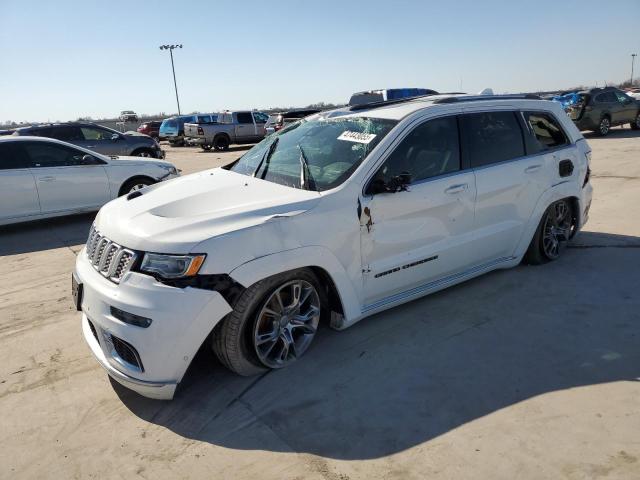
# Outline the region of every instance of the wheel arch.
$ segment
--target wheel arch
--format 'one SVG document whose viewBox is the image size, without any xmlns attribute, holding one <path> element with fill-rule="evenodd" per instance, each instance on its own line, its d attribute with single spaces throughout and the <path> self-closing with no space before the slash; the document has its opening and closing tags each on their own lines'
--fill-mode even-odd
<svg viewBox="0 0 640 480">
<path fill-rule="evenodd" d="M 131 152 L 131 156 L 138 156 L 135 154 L 137 154 L 143 151 L 147 151 L 151 153 L 153 153 L 153 149 L 151 147 L 145 146 L 139 146 L 141 147 L 137 147 Z"/>
<path fill-rule="evenodd" d="M 229 143 L 231 143 L 231 139 L 230 135 L 226 132 L 219 132 L 214 135 L 212 142 L 213 143 L 215 144 L 215 141 L 220 138 L 225 137 Z"/>
<path fill-rule="evenodd" d="M 122 196 L 126 191 L 126 186 L 131 183 L 135 181 L 144 180 L 149 180 L 152 184 L 157 182 L 157 180 L 150 176 L 146 175 L 135 175 L 124 180 L 121 184 L 118 191 L 118 196 Z"/>
<path fill-rule="evenodd" d="M 514 252 L 513 256 L 522 259 L 526 252 L 535 234 L 543 215 L 550 205 L 557 201 L 564 199 L 568 199 L 571 203 L 573 211 L 573 215 L 577 225 L 580 225 L 580 214 L 581 210 L 579 196 L 576 191 L 576 183 L 567 181 L 546 190 L 539 199 L 533 211 Z M 573 233 L 578 232 L 576 228 Z"/>
<path fill-rule="evenodd" d="M 309 269 L 317 276 L 323 286 L 325 286 L 331 310 L 341 317 L 339 321 L 331 323 L 333 327 L 339 329 L 346 328 L 361 318 L 361 305 L 352 281 L 344 268 L 333 254 L 324 247 L 314 246 L 300 248 L 267 255 L 247 262 L 233 269 L 229 274 L 234 280 L 244 286 L 248 287 L 261 280 L 278 274 L 298 269 Z"/>
</svg>

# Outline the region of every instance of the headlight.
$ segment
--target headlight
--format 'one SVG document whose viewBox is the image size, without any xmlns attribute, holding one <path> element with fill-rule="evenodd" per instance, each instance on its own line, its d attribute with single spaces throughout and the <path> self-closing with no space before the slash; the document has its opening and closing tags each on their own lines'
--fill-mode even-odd
<svg viewBox="0 0 640 480">
<path fill-rule="evenodd" d="M 162 277 L 168 279 L 172 279 L 195 276 L 204 262 L 206 255 L 169 255 L 150 253 L 145 253 L 140 269 L 141 271 L 146 273 L 157 274 Z"/>
<path fill-rule="evenodd" d="M 162 166 L 162 168 L 170 174 L 175 175 L 177 174 L 177 169 L 173 166 Z"/>
</svg>

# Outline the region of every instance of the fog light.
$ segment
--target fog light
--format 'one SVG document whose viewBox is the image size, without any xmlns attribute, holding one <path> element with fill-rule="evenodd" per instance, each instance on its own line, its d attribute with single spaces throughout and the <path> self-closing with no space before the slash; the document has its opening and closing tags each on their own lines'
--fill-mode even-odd
<svg viewBox="0 0 640 480">
<path fill-rule="evenodd" d="M 112 316 L 128 324 L 144 328 L 146 328 L 150 326 L 152 322 L 152 319 L 133 314 L 119 309 L 115 307 L 111 306 L 110 311 Z"/>
</svg>

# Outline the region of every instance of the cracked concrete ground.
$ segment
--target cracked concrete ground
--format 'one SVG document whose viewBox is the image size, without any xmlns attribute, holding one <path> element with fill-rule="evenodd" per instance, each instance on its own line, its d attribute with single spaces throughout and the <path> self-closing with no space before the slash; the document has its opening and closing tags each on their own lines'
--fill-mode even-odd
<svg viewBox="0 0 640 480">
<path fill-rule="evenodd" d="M 594 199 L 589 223 L 558 262 L 541 267 L 522 267 L 493 273 L 370 318 L 341 333 L 323 328 L 304 360 L 286 370 L 272 372 L 258 378 L 239 378 L 224 370 L 207 350 L 199 354 L 174 402 L 146 400 L 110 381 L 82 341 L 78 314 L 70 304 L 70 272 L 93 217 L 89 215 L 0 229 L 0 478 L 82 478 L 353 479 L 448 479 L 452 478 L 627 479 L 640 478 L 640 160 L 640 133 L 615 128 L 609 138 L 588 138 L 593 148 Z M 242 147 L 226 153 L 168 148 L 168 158 L 186 173 L 229 162 L 244 152 Z"/>
</svg>

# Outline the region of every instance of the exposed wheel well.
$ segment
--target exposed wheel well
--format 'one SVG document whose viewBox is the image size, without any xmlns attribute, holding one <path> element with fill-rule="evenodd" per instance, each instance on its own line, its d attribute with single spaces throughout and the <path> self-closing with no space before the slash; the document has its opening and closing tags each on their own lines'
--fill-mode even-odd
<svg viewBox="0 0 640 480">
<path fill-rule="evenodd" d="M 309 266 L 308 268 L 317 276 L 320 281 L 322 286 L 326 288 L 326 293 L 329 304 L 329 309 L 344 316 L 344 311 L 340 297 L 334 281 L 326 270 L 317 266 Z"/>
<path fill-rule="evenodd" d="M 142 147 L 135 149 L 131 154 L 131 156 L 135 156 L 140 153 L 144 151 L 149 151 L 147 152 L 153 153 L 153 150 L 149 147 Z"/>
<path fill-rule="evenodd" d="M 229 143 L 230 141 L 230 136 L 226 133 L 219 133 L 214 136 L 213 142 L 215 145 L 216 140 L 220 139 L 221 138 L 225 138 Z"/>
<path fill-rule="evenodd" d="M 130 178 L 123 182 L 119 190 L 118 196 L 122 196 L 123 194 L 127 193 L 128 188 L 125 187 L 127 187 L 131 184 L 141 180 L 149 181 L 151 184 L 156 183 L 156 180 L 151 177 L 143 175 L 139 175 Z"/>
</svg>

